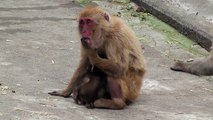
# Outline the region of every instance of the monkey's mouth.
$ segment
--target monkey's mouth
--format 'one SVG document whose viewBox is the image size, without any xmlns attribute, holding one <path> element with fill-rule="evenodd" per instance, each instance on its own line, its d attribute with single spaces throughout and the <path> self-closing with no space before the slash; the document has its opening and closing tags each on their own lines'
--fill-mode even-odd
<svg viewBox="0 0 213 120">
<path fill-rule="evenodd" d="M 83 46 L 85 47 L 89 47 L 91 43 L 91 39 L 88 37 L 82 37 L 81 40 Z"/>
<path fill-rule="evenodd" d="M 85 43 L 90 44 L 91 41 L 89 37 L 82 37 L 81 40 L 82 41 L 87 42 Z"/>
</svg>

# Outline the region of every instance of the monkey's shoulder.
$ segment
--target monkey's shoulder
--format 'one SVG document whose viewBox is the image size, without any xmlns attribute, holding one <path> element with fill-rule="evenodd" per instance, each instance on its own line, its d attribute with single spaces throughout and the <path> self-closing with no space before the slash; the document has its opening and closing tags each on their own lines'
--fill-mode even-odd
<svg viewBox="0 0 213 120">
<path fill-rule="evenodd" d="M 124 20 L 117 16 L 112 16 L 111 20 L 112 24 L 112 27 L 115 29 L 119 29 L 119 30 L 125 26 L 126 24 Z"/>
</svg>

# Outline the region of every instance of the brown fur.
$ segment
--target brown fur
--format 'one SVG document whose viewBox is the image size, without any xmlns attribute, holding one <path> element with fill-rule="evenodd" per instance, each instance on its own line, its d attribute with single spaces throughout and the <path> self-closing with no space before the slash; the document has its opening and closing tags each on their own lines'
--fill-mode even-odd
<svg viewBox="0 0 213 120">
<path fill-rule="evenodd" d="M 186 72 L 197 75 L 213 75 L 213 52 L 206 58 L 197 60 L 190 62 L 185 62 L 179 61 L 174 64 L 171 68 L 172 70 Z"/>
<path fill-rule="evenodd" d="M 97 34 L 98 33 L 102 35 L 98 38 L 96 37 L 95 32 L 92 36 L 91 34 L 94 44 L 89 47 L 91 48 L 86 48 L 82 46 L 81 55 L 81 61 L 79 66 L 72 78 L 70 83 L 66 89 L 62 91 L 54 91 L 49 94 L 62 96 L 66 97 L 70 95 L 73 91 L 74 83 L 80 78 L 86 74 L 88 70 L 90 65 L 97 67 L 107 75 L 107 86 L 110 92 L 111 99 L 101 98 L 94 101 L 94 107 L 103 108 L 117 109 L 121 109 L 125 107 L 128 103 L 133 101 L 139 96 L 143 79 L 145 73 L 145 69 L 143 55 L 139 40 L 136 37 L 133 31 L 125 24 L 123 20 L 115 16 L 111 16 L 103 10 L 97 7 L 90 7 L 83 9 L 80 15 L 80 18 L 89 17 L 97 21 L 98 23 L 97 27 L 94 28 Z M 109 17 L 109 22 L 104 18 Z M 101 54 L 107 57 L 105 58 L 100 56 Z"/>
</svg>

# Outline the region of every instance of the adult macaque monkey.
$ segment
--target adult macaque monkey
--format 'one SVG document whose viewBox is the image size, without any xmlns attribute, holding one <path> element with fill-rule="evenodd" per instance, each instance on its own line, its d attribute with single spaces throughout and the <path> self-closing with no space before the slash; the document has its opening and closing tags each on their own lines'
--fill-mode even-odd
<svg viewBox="0 0 213 120">
<path fill-rule="evenodd" d="M 136 99 L 140 93 L 142 83 L 145 72 L 143 55 L 139 40 L 136 37 L 133 31 L 119 18 L 115 16 L 111 16 L 105 11 L 98 7 L 87 7 L 81 11 L 79 21 L 79 32 L 81 36 L 82 47 L 81 54 L 81 60 L 77 70 L 75 72 L 67 88 L 62 91 L 54 91 L 49 94 L 56 95 L 66 97 L 72 93 L 74 88 L 77 81 L 81 81 L 84 77 L 92 72 L 97 68 L 101 70 L 106 76 L 102 79 L 106 79 L 107 83 L 107 89 L 104 94 L 98 95 L 98 98 L 92 103 L 90 107 L 101 108 L 117 109 L 121 109 L 125 107 L 129 103 Z M 110 97 L 106 97 L 105 93 L 109 93 Z M 98 76 L 102 78 L 103 75 Z M 83 89 L 82 87 L 79 88 Z M 81 94 L 78 95 L 81 96 Z"/>
<path fill-rule="evenodd" d="M 210 56 L 207 57 L 207 58 L 199 60 L 197 60 L 190 62 L 185 62 L 179 61 L 174 64 L 175 65 L 171 67 L 172 70 L 179 71 L 187 72 L 192 74 L 199 75 L 213 75 L 213 50 L 210 55 Z"/>
</svg>

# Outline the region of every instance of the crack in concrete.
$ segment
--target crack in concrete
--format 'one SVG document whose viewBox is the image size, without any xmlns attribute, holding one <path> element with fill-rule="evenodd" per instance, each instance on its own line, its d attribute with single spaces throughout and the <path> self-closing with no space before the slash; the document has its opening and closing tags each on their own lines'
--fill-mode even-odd
<svg viewBox="0 0 213 120">
<path fill-rule="evenodd" d="M 3 30 L 0 30 L 0 32 L 3 32 L 11 34 L 22 33 L 26 33 L 33 32 L 31 30 L 23 29 L 7 29 Z"/>
<path fill-rule="evenodd" d="M 15 25 L 27 24 L 27 22 L 0 22 L 0 26 L 4 26 Z"/>
</svg>

